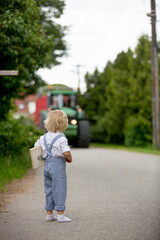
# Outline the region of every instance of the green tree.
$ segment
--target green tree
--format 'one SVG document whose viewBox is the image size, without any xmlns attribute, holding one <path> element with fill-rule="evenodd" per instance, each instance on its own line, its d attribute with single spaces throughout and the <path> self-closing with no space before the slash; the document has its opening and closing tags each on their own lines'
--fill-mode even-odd
<svg viewBox="0 0 160 240">
<path fill-rule="evenodd" d="M 103 136 L 104 140 L 109 143 L 114 143 L 138 146 L 140 146 L 151 143 L 151 133 L 152 129 L 151 118 L 151 76 L 150 53 L 150 41 L 148 36 L 144 35 L 139 38 L 138 43 L 134 51 L 130 49 L 126 52 L 123 51 L 119 53 L 113 63 L 108 62 L 103 72 L 101 73 L 96 71 L 92 74 L 86 74 L 87 92 L 83 95 L 88 96 L 88 99 L 83 98 L 82 104 L 87 113 L 92 125 L 91 129 L 92 131 L 92 140 L 96 141 L 100 141 L 99 136 Z"/>
<path fill-rule="evenodd" d="M 0 35 L 0 63 L 1 61 L 0 70 L 19 70 L 19 77 L 0 77 L 0 99 L 1 103 L 0 110 L 0 118 L 6 118 L 8 112 L 12 106 L 12 99 L 16 97 L 19 92 L 26 92 L 24 91 L 33 92 L 40 85 L 44 84 L 44 82 L 40 77 L 36 75 L 36 71 L 40 68 L 46 67 L 50 67 L 59 63 L 58 58 L 65 54 L 66 48 L 63 38 L 64 34 L 64 28 L 57 24 L 51 21 L 51 17 L 49 14 L 53 17 L 60 17 L 63 11 L 64 5 L 64 1 L 57 0 L 53 1 L 44 1 L 28 0 L 24 1 L 20 0 L 2 0 L 0 8 L 0 24 L 1 28 Z M 51 14 L 53 10 L 55 14 Z M 51 6 L 50 10 L 47 9 Z M 46 8 L 39 8 L 44 7 Z"/>
<path fill-rule="evenodd" d="M 132 77 L 130 83 L 129 91 L 130 89 L 128 105 L 127 114 L 124 131 L 125 137 L 125 144 L 128 145 L 142 146 L 148 143 L 151 143 L 152 139 L 152 107 L 151 103 L 152 99 L 151 94 L 152 94 L 151 79 L 151 59 L 150 61 L 151 55 L 151 49 L 149 37 L 144 34 L 139 40 L 134 53 L 133 64 L 133 68 Z"/>
<path fill-rule="evenodd" d="M 87 89 L 86 93 L 79 98 L 80 102 L 80 104 L 85 110 L 86 114 L 88 118 L 91 123 L 91 137 L 92 141 L 96 141 L 103 142 L 105 141 L 105 129 L 102 120 L 103 114 L 104 116 L 105 106 L 104 101 L 105 101 L 106 81 L 106 72 L 104 73 L 100 73 L 96 68 L 93 74 L 86 73 L 85 77 L 86 85 L 87 85 Z"/>
<path fill-rule="evenodd" d="M 54 36 L 53 42 L 54 44 L 52 51 L 51 50 L 49 54 L 48 52 L 48 57 L 50 57 L 50 64 L 48 67 L 62 63 L 60 61 L 60 59 L 61 57 L 66 54 L 67 46 L 66 48 L 66 43 L 64 39 L 64 37 L 67 31 L 68 27 L 60 25 L 55 21 L 52 20 L 54 19 L 58 19 L 63 13 L 63 9 L 64 11 L 65 4 L 63 0 L 37 0 L 37 3 L 40 8 L 40 22 L 43 28 L 44 30 L 45 28 L 45 34 L 48 36 Z"/>
<path fill-rule="evenodd" d="M 90 121 L 94 121 L 97 115 L 98 117 L 99 113 L 99 107 L 96 106 L 99 105 L 99 99 L 98 90 L 97 85 L 98 87 L 99 77 L 100 73 L 99 72 L 96 68 L 92 76 L 88 72 L 85 76 L 85 79 L 87 87 L 87 93 L 85 95 L 85 101 L 82 101 L 82 99 L 80 99 L 80 105 L 84 108 L 86 109 L 87 115 Z"/>
<path fill-rule="evenodd" d="M 129 83 L 131 78 L 132 66 L 133 68 L 132 62 L 132 58 L 133 54 L 131 50 L 129 48 L 126 53 L 122 51 L 121 53 L 117 55 L 117 57 L 112 65 L 112 75 L 110 76 L 106 90 L 106 104 L 105 102 L 106 109 L 104 119 L 104 123 L 106 128 L 107 134 L 106 141 L 108 142 L 119 143 L 123 143 L 124 139 L 124 136 L 123 131 L 126 117 L 127 113 L 126 110 L 128 106 L 129 88 Z"/>
</svg>

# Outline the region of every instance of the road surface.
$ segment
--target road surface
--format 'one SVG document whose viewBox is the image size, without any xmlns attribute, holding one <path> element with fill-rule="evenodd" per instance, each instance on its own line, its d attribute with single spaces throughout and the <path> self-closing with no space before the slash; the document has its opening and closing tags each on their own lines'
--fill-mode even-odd
<svg viewBox="0 0 160 240">
<path fill-rule="evenodd" d="M 14 198 L 11 203 L 7 205 L 7 212 L 0 213 L 0 239 L 5 240 L 97 240 L 160 240 L 160 157 L 158 156 L 129 152 L 125 151 L 94 148 L 88 149 L 72 149 L 73 160 L 73 164 L 67 164 L 68 188 L 68 195 L 66 205 L 66 216 L 72 218 L 72 223 L 45 222 L 43 179 L 43 167 L 35 170 L 35 178 L 33 178 L 32 185 L 28 190 Z"/>
</svg>

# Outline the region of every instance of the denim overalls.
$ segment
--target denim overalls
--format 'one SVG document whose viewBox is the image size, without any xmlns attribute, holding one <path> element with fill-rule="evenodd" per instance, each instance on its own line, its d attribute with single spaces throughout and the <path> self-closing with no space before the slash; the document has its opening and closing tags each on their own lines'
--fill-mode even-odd
<svg viewBox="0 0 160 240">
<path fill-rule="evenodd" d="M 66 161 L 64 157 L 53 157 L 51 150 L 54 144 L 60 137 L 64 136 L 65 135 L 61 134 L 55 137 L 52 141 L 49 147 L 48 146 L 46 140 L 46 133 L 44 136 L 44 143 L 47 150 L 47 154 L 45 166 L 44 171 L 44 184 L 46 200 L 45 209 L 47 210 L 51 210 L 64 211 L 65 209 L 65 205 L 67 190 L 66 167 Z"/>
</svg>

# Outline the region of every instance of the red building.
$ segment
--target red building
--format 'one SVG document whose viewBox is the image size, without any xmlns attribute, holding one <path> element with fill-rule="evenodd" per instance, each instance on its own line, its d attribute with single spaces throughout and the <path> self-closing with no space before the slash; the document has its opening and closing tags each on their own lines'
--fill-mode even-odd
<svg viewBox="0 0 160 240">
<path fill-rule="evenodd" d="M 35 119 L 36 107 L 36 102 L 38 98 L 38 95 L 37 94 L 33 95 L 29 95 L 27 96 L 23 99 L 16 99 L 14 102 L 17 107 L 17 109 L 16 113 L 17 117 L 21 116 L 23 116 L 21 115 L 26 116 L 30 118 Z"/>
</svg>

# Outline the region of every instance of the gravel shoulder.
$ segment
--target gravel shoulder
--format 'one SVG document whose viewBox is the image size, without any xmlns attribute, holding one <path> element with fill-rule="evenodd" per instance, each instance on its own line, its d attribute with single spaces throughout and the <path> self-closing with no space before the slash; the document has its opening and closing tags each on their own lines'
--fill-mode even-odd
<svg viewBox="0 0 160 240">
<path fill-rule="evenodd" d="M 18 197 L 20 195 L 26 192 L 33 186 L 35 179 L 35 171 L 33 169 L 29 169 L 23 178 L 12 181 L 11 183 L 6 185 L 6 191 L 2 192 L 0 192 L 0 212 L 7 212 L 7 205 L 12 203 L 12 201 Z"/>
</svg>

